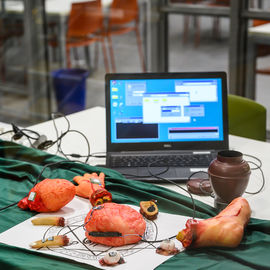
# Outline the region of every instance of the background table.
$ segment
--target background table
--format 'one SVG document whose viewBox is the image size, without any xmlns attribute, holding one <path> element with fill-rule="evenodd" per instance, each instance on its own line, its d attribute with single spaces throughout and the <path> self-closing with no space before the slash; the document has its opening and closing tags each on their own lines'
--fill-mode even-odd
<svg viewBox="0 0 270 270">
<path fill-rule="evenodd" d="M 256 96 L 256 65 L 257 49 L 257 45 L 262 44 L 266 44 L 270 45 L 270 23 L 269 23 L 249 28 L 248 33 L 248 39 L 247 56 L 248 62 L 247 60 L 246 81 L 246 89 L 245 96 L 254 100 L 255 100 Z"/>
<path fill-rule="evenodd" d="M 256 195 L 246 194 L 243 195 L 250 203 L 252 211 L 252 217 L 270 220 L 270 195 L 270 182 L 269 184 L 270 168 L 269 166 L 270 162 L 270 144 L 268 143 L 230 135 L 229 137 L 230 149 L 236 150 L 246 154 L 255 156 L 263 162 L 262 169 L 265 175 L 266 181 L 265 185 L 262 191 Z M 71 129 L 79 131 L 86 135 L 90 143 L 91 153 L 101 152 L 106 153 L 106 139 L 105 116 L 105 108 L 101 107 L 95 107 L 90 109 L 69 115 L 67 117 L 70 122 Z M 62 148 L 65 153 L 75 153 L 83 155 L 87 153 L 87 145 L 83 137 L 75 133 L 72 133 L 63 138 L 62 144 Z M 27 127 L 46 135 L 48 139 L 53 139 L 51 140 L 57 139 L 52 120 L 43 123 L 29 127 Z M 259 170 L 252 171 L 247 191 L 257 191 L 261 186 L 262 182 L 262 178 Z M 58 129 L 64 132 L 67 127 L 67 121 L 63 118 L 58 118 L 55 122 Z M 207 196 L 194 196 L 194 198 L 212 206 L 214 205 L 214 198 Z M 171 184 L 160 184 L 163 186 L 182 194 L 186 195 L 188 194 L 176 186 Z M 89 164 L 94 165 L 101 164 L 105 164 L 105 159 L 89 158 Z M 56 152 L 56 145 L 46 151 L 55 154 Z M 254 161 L 252 158 L 245 157 L 246 160 Z M 185 183 L 181 185 L 185 188 Z"/>
</svg>

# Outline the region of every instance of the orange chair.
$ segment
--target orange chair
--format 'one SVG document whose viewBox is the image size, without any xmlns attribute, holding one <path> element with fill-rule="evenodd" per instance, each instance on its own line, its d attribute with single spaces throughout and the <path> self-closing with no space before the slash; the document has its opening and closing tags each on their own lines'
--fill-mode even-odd
<svg viewBox="0 0 270 270">
<path fill-rule="evenodd" d="M 270 53 L 270 45 L 260 44 L 261 45 L 257 45 L 257 52 L 256 56 L 259 57 L 268 56 Z M 256 73 L 260 74 L 269 75 L 270 75 L 270 67 L 266 68 L 256 68 Z M 253 20 L 253 26 L 257 26 L 262 25 L 268 23 L 270 23 L 270 21 L 266 20 Z"/>
<path fill-rule="evenodd" d="M 230 0 L 212 0 L 208 5 L 210 6 L 219 7 L 230 7 Z M 214 17 L 213 28 L 213 36 L 219 37 L 220 35 L 220 21 L 218 16 L 216 17 Z"/>
<path fill-rule="evenodd" d="M 109 68 L 108 61 L 104 39 L 103 33 L 104 29 L 103 24 L 103 20 L 104 20 L 102 11 L 101 0 L 96 0 L 94 1 L 75 3 L 72 4 L 71 10 L 68 23 L 68 28 L 66 38 L 66 46 L 67 66 L 71 68 L 70 53 L 70 49 L 80 47 L 86 47 L 93 43 L 97 42 L 101 42 L 104 58 L 104 63 L 106 72 L 109 72 Z M 97 52 L 96 55 L 97 58 Z"/>
<path fill-rule="evenodd" d="M 171 3 L 176 3 L 193 4 L 199 4 L 211 6 L 230 6 L 230 0 L 211 0 L 207 1 L 203 0 L 170 0 Z M 194 15 L 194 19 L 195 37 L 194 43 L 195 47 L 198 47 L 200 43 L 200 32 L 199 17 L 198 15 Z M 188 35 L 189 19 L 190 16 L 186 15 L 184 17 L 184 25 L 183 40 L 184 44 L 187 40 Z M 213 36 L 217 37 L 220 33 L 219 28 L 220 21 L 219 23 L 219 17 L 214 17 L 213 26 Z"/>
<path fill-rule="evenodd" d="M 125 34 L 132 31 L 135 31 L 139 53 L 142 69 L 145 73 L 146 69 L 145 62 L 139 28 L 139 9 L 138 5 L 137 0 L 113 0 L 112 4 L 111 4 L 109 13 L 108 24 L 105 34 L 107 38 L 108 42 L 111 61 L 112 67 L 113 72 L 116 72 L 116 68 L 112 44 L 112 40 L 111 35 L 118 35 Z M 129 25 L 134 21 L 135 25 Z"/>
</svg>

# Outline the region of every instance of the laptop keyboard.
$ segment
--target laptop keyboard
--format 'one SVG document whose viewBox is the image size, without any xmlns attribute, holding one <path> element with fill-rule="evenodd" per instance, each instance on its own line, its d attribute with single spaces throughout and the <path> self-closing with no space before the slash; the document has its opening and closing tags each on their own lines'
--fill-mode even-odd
<svg viewBox="0 0 270 270">
<path fill-rule="evenodd" d="M 188 154 L 184 155 L 177 155 L 155 156 L 148 155 L 144 156 L 111 156 L 111 162 L 110 166 L 115 168 L 120 167 L 145 167 L 149 166 L 154 167 L 197 167 L 201 166 L 204 167 L 208 167 L 211 161 L 215 158 L 213 154 Z"/>
</svg>

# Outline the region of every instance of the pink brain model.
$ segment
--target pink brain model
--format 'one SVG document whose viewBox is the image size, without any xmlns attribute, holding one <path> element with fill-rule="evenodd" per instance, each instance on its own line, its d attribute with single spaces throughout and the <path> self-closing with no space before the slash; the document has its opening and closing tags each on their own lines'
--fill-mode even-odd
<svg viewBox="0 0 270 270">
<path fill-rule="evenodd" d="M 86 237 L 91 241 L 97 243 L 109 246 L 121 246 L 136 243 L 141 240 L 146 228 L 146 224 L 141 214 L 132 208 L 126 205 L 122 205 L 114 203 L 106 203 L 95 208 L 90 211 L 86 217 L 85 220 Z M 93 236 L 95 232 L 100 233 L 112 232 L 121 234 L 121 236 L 114 237 L 102 236 L 104 237 L 97 236 L 99 237 Z"/>
</svg>

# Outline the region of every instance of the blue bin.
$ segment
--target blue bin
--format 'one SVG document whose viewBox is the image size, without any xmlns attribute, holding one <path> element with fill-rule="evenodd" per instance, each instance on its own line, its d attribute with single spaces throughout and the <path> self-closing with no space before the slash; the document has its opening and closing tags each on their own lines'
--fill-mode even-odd
<svg viewBox="0 0 270 270">
<path fill-rule="evenodd" d="M 69 114 L 80 111 L 85 109 L 86 87 L 86 80 L 89 74 L 88 70 L 80 69 L 61 69 L 52 72 L 53 83 L 56 97 L 57 105 L 58 112 L 60 112 L 66 115 Z"/>
</svg>

